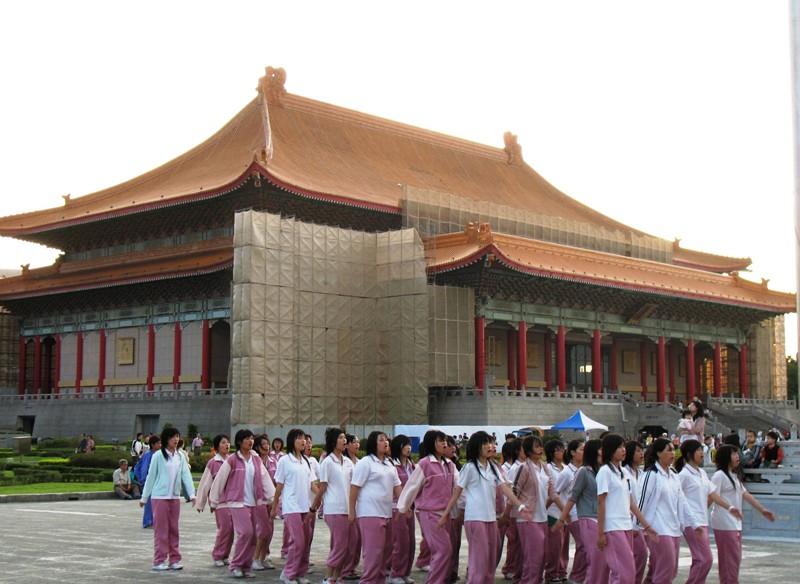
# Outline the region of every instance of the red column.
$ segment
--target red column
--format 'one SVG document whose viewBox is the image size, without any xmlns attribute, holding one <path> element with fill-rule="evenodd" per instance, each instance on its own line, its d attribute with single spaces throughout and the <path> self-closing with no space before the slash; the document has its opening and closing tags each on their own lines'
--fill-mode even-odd
<svg viewBox="0 0 800 584">
<path fill-rule="evenodd" d="M 740 397 L 744 398 L 748 398 L 748 380 L 747 357 L 747 344 L 742 344 L 740 348 L 739 357 L 739 383 Z"/>
<path fill-rule="evenodd" d="M 548 392 L 552 390 L 552 350 L 551 346 L 552 340 L 552 334 L 549 329 L 545 332 L 544 339 L 544 366 L 545 388 Z"/>
<path fill-rule="evenodd" d="M 181 347 L 182 337 L 181 326 L 179 322 L 176 322 L 174 329 L 174 362 L 173 385 L 174 389 L 179 389 L 181 369 Z"/>
<path fill-rule="evenodd" d="M 151 324 L 148 328 L 148 362 L 147 385 L 147 391 L 154 391 L 154 380 L 153 382 L 155 366 L 155 327 Z"/>
<path fill-rule="evenodd" d="M 516 381 L 517 377 L 516 342 L 516 331 L 510 328 L 507 332 L 507 375 L 509 383 L 508 384 L 509 390 L 517 389 L 517 385 Z"/>
<path fill-rule="evenodd" d="M 592 340 L 592 388 L 595 393 L 602 393 L 602 371 L 601 348 L 601 334 L 599 330 L 594 330 Z"/>
<path fill-rule="evenodd" d="M 648 386 L 647 381 L 648 376 L 647 359 L 647 348 L 646 341 L 641 341 L 640 346 L 640 377 L 642 396 L 643 401 L 647 401 Z"/>
<path fill-rule="evenodd" d="M 55 338 L 55 343 L 54 368 L 54 372 L 53 387 L 55 395 L 58 395 L 60 392 L 60 377 L 61 355 L 61 335 L 57 334 Z"/>
<path fill-rule="evenodd" d="M 665 339 L 663 335 L 658 337 L 657 358 L 657 402 L 662 402 L 666 401 L 666 377 L 665 373 L 666 367 L 666 350 Z"/>
<path fill-rule="evenodd" d="M 103 394 L 105 390 L 104 382 L 106 375 L 106 352 L 107 338 L 105 329 L 100 329 L 99 350 L 98 382 L 98 393 Z"/>
<path fill-rule="evenodd" d="M 559 326 L 557 330 L 556 339 L 556 351 L 557 385 L 561 393 L 566 392 L 566 354 L 565 331 L 564 326 Z"/>
<path fill-rule="evenodd" d="M 106 342 L 108 339 L 106 336 L 106 329 L 100 329 L 100 362 L 97 368 L 97 393 L 106 393 Z"/>
<path fill-rule="evenodd" d="M 44 345 L 44 358 L 43 375 L 42 386 L 46 393 L 52 393 L 53 381 L 51 374 L 53 362 L 53 344 L 48 343 Z"/>
<path fill-rule="evenodd" d="M 714 371 L 713 380 L 714 388 L 713 386 L 714 397 L 721 397 L 721 388 L 722 384 L 721 373 L 721 346 L 719 342 L 716 342 L 714 348 L 713 365 Z"/>
<path fill-rule="evenodd" d="M 39 394 L 41 390 L 41 337 L 37 334 L 34 338 L 34 356 L 33 394 Z"/>
<path fill-rule="evenodd" d="M 667 345 L 667 359 L 668 381 L 670 392 L 670 402 L 674 403 L 678 402 L 675 384 L 675 365 L 673 345 Z"/>
<path fill-rule="evenodd" d="M 75 393 L 79 395 L 81 387 L 81 382 L 83 375 L 83 349 L 84 339 L 83 332 L 79 331 L 77 334 L 76 353 L 75 389 Z"/>
<path fill-rule="evenodd" d="M 485 318 L 477 315 L 474 322 L 475 330 L 475 384 L 478 389 L 485 389 Z"/>
<path fill-rule="evenodd" d="M 686 377 L 686 398 L 687 402 L 694 399 L 696 390 L 695 383 L 695 358 L 694 341 L 690 338 L 687 343 L 686 354 L 686 369 L 685 373 Z"/>
<path fill-rule="evenodd" d="M 520 322 L 517 334 L 517 362 L 519 386 L 521 392 L 523 387 L 527 387 L 527 328 L 525 322 Z"/>
<path fill-rule="evenodd" d="M 618 390 L 618 353 L 616 341 L 612 337 L 612 342 L 610 352 L 610 389 L 614 390 Z"/>
<path fill-rule="evenodd" d="M 210 363 L 211 349 L 210 334 L 209 321 L 206 319 L 202 321 L 202 340 L 201 389 L 210 389 Z"/>
<path fill-rule="evenodd" d="M 20 339 L 19 358 L 19 370 L 18 391 L 19 395 L 25 395 L 25 389 L 27 370 L 27 346 L 25 338 L 21 335 Z"/>
</svg>

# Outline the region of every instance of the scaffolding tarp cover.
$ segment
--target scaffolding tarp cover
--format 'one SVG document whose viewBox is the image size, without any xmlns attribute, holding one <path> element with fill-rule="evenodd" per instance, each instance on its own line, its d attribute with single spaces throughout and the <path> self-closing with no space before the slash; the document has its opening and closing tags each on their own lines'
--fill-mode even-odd
<svg viewBox="0 0 800 584">
<path fill-rule="evenodd" d="M 414 228 L 377 234 L 306 223 L 273 214 L 248 211 L 236 214 L 234 237 L 234 272 L 232 318 L 231 375 L 233 394 L 231 425 L 322 424 L 382 424 L 427 422 L 428 351 L 428 291 L 422 242 Z"/>
</svg>

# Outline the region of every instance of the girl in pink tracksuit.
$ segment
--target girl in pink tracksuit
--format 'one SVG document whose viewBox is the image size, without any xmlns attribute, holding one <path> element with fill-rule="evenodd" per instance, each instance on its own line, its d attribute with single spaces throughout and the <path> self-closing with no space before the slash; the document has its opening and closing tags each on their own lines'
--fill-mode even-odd
<svg viewBox="0 0 800 584">
<path fill-rule="evenodd" d="M 304 454 L 306 443 L 305 433 L 302 429 L 294 428 L 288 432 L 286 441 L 288 453 L 279 460 L 275 476 L 276 490 L 271 511 L 273 519 L 277 514 L 279 501 L 282 507 L 284 522 L 284 530 L 288 531 L 290 540 L 294 543 L 287 551 L 287 560 L 280 577 L 286 584 L 307 584 L 306 576 L 308 569 L 311 538 L 311 526 L 304 521 L 310 507 L 310 493 L 317 491 L 316 482 L 317 478 Z"/>
<path fill-rule="evenodd" d="M 374 430 L 367 439 L 366 451 L 367 455 L 355 465 L 351 482 L 349 504 L 349 519 L 351 523 L 357 522 L 361 534 L 363 567 L 360 584 L 383 584 L 385 580 L 385 569 L 392 547 L 391 524 L 393 498 L 399 496 L 402 489 L 396 469 L 389 459 L 390 443 L 385 433 Z"/>
<path fill-rule="evenodd" d="M 275 569 L 269 557 L 271 544 L 274 532 L 274 522 L 270 515 L 271 497 L 269 500 L 260 502 L 254 510 L 256 518 L 256 536 L 257 540 L 255 554 L 252 567 L 255 572 L 268 569 Z M 270 444 L 269 437 L 265 434 L 255 436 L 255 444 L 254 449 L 264 465 L 262 471 L 268 474 L 274 487 L 273 479 L 275 468 L 270 471 L 269 465 L 271 461 L 270 452 Z"/>
<path fill-rule="evenodd" d="M 395 506 L 392 519 L 392 540 L 393 538 L 390 580 L 390 584 L 414 584 L 414 580 L 410 578 L 416 544 L 415 533 L 415 521 L 412 513 L 400 513 Z M 412 446 L 410 439 L 406 436 L 401 434 L 393 438 L 390 445 L 392 461 L 395 467 L 402 486 L 406 485 L 416 466 L 410 458 Z"/>
<path fill-rule="evenodd" d="M 229 509 L 237 539 L 234 555 L 230 562 L 230 571 L 236 577 L 247 577 L 251 570 L 256 543 L 256 522 L 254 509 L 265 501 L 271 499 L 274 494 L 274 487 L 259 458 L 253 450 L 254 440 L 253 432 L 246 429 L 238 430 L 234 440 L 237 451 L 225 460 L 212 484 L 209 499 L 212 508 L 216 509 L 224 507 Z"/>
<path fill-rule="evenodd" d="M 700 533 L 688 528 L 684 530 L 684 535 L 690 550 L 692 558 L 692 564 L 686 584 L 705 584 L 707 576 L 713 564 L 713 557 L 710 546 L 708 531 L 708 506 L 711 501 L 724 508 L 737 519 L 742 520 L 741 510 L 733 507 L 718 495 L 705 470 L 700 467 L 704 457 L 702 443 L 694 439 L 688 439 L 681 444 L 680 448 L 682 456 L 676 461 L 675 465 L 684 493 L 693 512 L 700 522 L 701 526 Z"/>
<path fill-rule="evenodd" d="M 420 450 L 420 459 L 404 487 L 397 504 L 397 513 L 409 513 L 413 504 L 416 509 L 421 529 L 431 552 L 427 584 L 444 584 L 450 581 L 452 546 L 450 537 L 451 517 L 444 512 L 455 487 L 458 475 L 455 465 L 444 457 L 447 443 L 445 433 L 432 429 L 426 432 Z M 440 518 L 444 520 L 443 528 L 437 528 Z"/>
<path fill-rule="evenodd" d="M 230 446 L 230 441 L 227 435 L 216 435 L 213 440 L 213 447 L 216 453 L 214 457 L 208 461 L 197 490 L 195 507 L 199 513 L 204 510 L 210 491 L 212 483 L 229 454 Z M 227 565 L 234 538 L 234 531 L 229 509 L 225 507 L 217 510 L 212 508 L 217 528 L 217 532 L 212 553 L 212 558 L 216 567 Z"/>
<path fill-rule="evenodd" d="M 652 444 L 645 457 L 645 470 L 639 483 L 638 505 L 646 521 L 642 526 L 651 526 L 658 535 L 658 539 L 647 533 L 647 543 L 650 553 L 651 570 L 649 577 L 653 584 L 669 584 L 677 577 L 680 537 L 686 528 L 690 527 L 700 534 L 701 530 L 701 522 L 693 513 L 684 494 L 677 474 L 671 467 L 675 457 L 674 448 L 670 440 L 658 437 Z"/>
<path fill-rule="evenodd" d="M 456 488 L 438 524 L 442 529 L 447 524 L 447 517 L 456 504 L 463 492 L 466 496 L 464 526 L 469 544 L 468 557 L 469 584 L 493 584 L 497 563 L 496 558 L 498 531 L 495 509 L 496 491 L 499 487 L 511 503 L 520 512 L 523 519 L 527 520 L 531 519 L 531 512 L 520 502 L 491 456 L 494 449 L 494 439 L 485 431 L 477 431 L 472 434 L 467 445 L 467 462 L 460 472 Z"/>
<path fill-rule="evenodd" d="M 605 462 L 598 472 L 596 479 L 598 503 L 597 513 L 598 531 L 596 546 L 600 550 L 605 551 L 606 562 L 609 567 L 609 580 L 617 584 L 634 584 L 636 574 L 633 548 L 632 513 L 642 524 L 645 531 L 657 542 L 659 536 L 645 520 L 637 505 L 632 492 L 630 482 L 620 467 L 626 455 L 624 438 L 617 434 L 607 434 L 602 441 L 602 457 Z"/>
<path fill-rule="evenodd" d="M 326 560 L 326 576 L 322 584 L 334 584 L 340 577 L 349 552 L 350 534 L 348 517 L 349 513 L 349 499 L 350 483 L 354 467 L 353 463 L 344 452 L 347 437 L 341 428 L 331 428 L 326 431 L 325 440 L 325 450 L 327 454 L 320 465 L 318 490 L 306 517 L 306 521 L 312 521 L 321 504 L 324 502 L 324 519 L 330 531 L 330 551 Z"/>
<path fill-rule="evenodd" d="M 554 481 L 547 464 L 542 461 L 544 449 L 541 439 L 537 436 L 528 436 L 522 440 L 522 446 L 526 459 L 517 473 L 513 484 L 520 501 L 530 510 L 531 515 L 530 520 L 520 516 L 516 518 L 519 541 L 519 552 L 522 565 L 521 581 L 526 583 L 541 584 L 544 570 L 548 531 L 547 506 L 552 501 L 561 509 L 563 505 L 555 489 Z M 509 518 L 513 505 L 508 504 L 503 518 Z M 560 533 L 553 535 L 561 537 Z"/>
<path fill-rule="evenodd" d="M 722 505 L 715 503 L 711 515 L 711 526 L 714 531 L 718 554 L 719 580 L 721 584 L 739 584 L 739 572 L 742 553 L 742 521 L 730 513 L 731 507 L 741 510 L 744 499 L 769 521 L 775 522 L 775 515 L 759 503 L 743 486 L 735 472 L 740 462 L 739 449 L 731 445 L 723 445 L 716 451 L 715 460 L 717 471 L 711 480 L 716 492 L 728 506 L 727 509 Z"/>
</svg>

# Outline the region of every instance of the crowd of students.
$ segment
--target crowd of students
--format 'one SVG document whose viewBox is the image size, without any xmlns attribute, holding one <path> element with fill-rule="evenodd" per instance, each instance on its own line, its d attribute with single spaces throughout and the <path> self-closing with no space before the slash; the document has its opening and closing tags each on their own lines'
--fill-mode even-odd
<svg viewBox="0 0 800 584">
<path fill-rule="evenodd" d="M 236 433 L 233 444 L 223 435 L 213 438 L 215 455 L 208 463 L 198 488 L 195 508 L 201 512 L 208 504 L 216 519 L 217 535 L 211 554 L 215 566 L 227 567 L 235 578 L 252 578 L 254 571 L 275 568 L 269 556 L 275 516 L 284 520 L 282 555 L 286 559 L 280 578 L 286 584 L 308 584 L 310 551 L 316 518 L 323 515 L 331 536 L 323 584 L 340 584 L 343 580 L 358 579 L 365 584 L 414 584 L 411 574 L 416 551 L 416 523 L 423 533 L 416 566 L 427 571 L 427 584 L 450 584 L 458 580 L 458 559 L 463 527 L 468 544 L 467 583 L 491 584 L 499 567 L 506 579 L 523 584 L 547 582 L 670 584 L 677 577 L 680 538 L 684 536 L 693 559 L 688 584 L 704 583 L 713 563 L 708 530 L 712 528 L 717 545 L 720 583 L 737 583 L 741 555 L 742 505 L 745 500 L 771 522 L 776 518 L 744 488 L 738 474 L 739 449 L 723 444 L 716 453 L 717 472 L 711 480 L 703 469 L 703 444 L 692 437 L 680 443 L 681 456 L 676 464 L 673 441 L 659 437 L 647 447 L 612 433 L 586 442 L 575 440 L 565 445 L 555 438 L 546 444 L 536 435 L 505 442 L 500 466 L 494 436 L 482 431 L 471 434 L 466 445 L 466 464 L 459 468 L 455 441 L 438 430 L 428 430 L 421 443 L 418 463 L 411 461 L 411 439 L 375 431 L 367 437 L 364 458 L 358 459 L 359 440 L 338 428 L 327 429 L 321 462 L 311 457 L 311 437 L 300 429 L 290 429 L 284 446 L 244 429 Z M 155 570 L 182 569 L 177 530 L 181 482 L 193 500 L 194 492 L 187 466 L 176 453 L 178 432 L 169 427 L 162 437 L 162 451 L 154 455 L 141 503 L 153 499 Z M 568 575 L 570 539 L 575 540 L 572 568 Z M 354 571 L 362 560 L 361 577 Z M 506 562 L 500 566 L 504 543 Z"/>
</svg>

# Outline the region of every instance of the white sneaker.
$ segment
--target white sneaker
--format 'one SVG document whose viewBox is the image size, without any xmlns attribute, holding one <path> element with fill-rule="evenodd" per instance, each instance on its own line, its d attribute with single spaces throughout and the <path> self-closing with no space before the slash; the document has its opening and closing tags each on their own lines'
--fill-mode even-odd
<svg viewBox="0 0 800 584">
<path fill-rule="evenodd" d="M 288 578 L 282 570 L 279 577 L 281 581 L 282 581 L 286 584 L 299 584 L 298 580 L 292 580 L 288 579 Z"/>
<path fill-rule="evenodd" d="M 264 567 L 264 569 L 273 570 L 275 569 L 275 566 L 274 566 L 269 558 L 265 558 L 265 560 L 261 563 Z"/>
<path fill-rule="evenodd" d="M 405 584 L 415 584 L 415 582 L 411 577 L 407 576 L 403 576 L 403 581 L 404 579 Z"/>
<path fill-rule="evenodd" d="M 182 564 L 179 562 L 175 562 L 169 566 L 169 569 L 174 570 L 182 570 L 183 568 Z"/>
<path fill-rule="evenodd" d="M 213 565 L 216 567 L 223 567 L 225 566 L 225 562 L 222 560 L 214 560 Z"/>
<path fill-rule="evenodd" d="M 303 577 L 298 577 L 297 579 L 297 583 L 300 584 L 310 584 L 310 582 L 307 578 Z"/>
<path fill-rule="evenodd" d="M 405 584 L 405 579 L 401 577 L 393 577 L 389 579 L 389 584 Z"/>
<path fill-rule="evenodd" d="M 428 564 L 427 566 L 423 566 L 419 568 L 420 571 L 424 572 L 428 572 L 430 571 L 430 567 Z"/>
<path fill-rule="evenodd" d="M 253 560 L 252 565 L 252 570 L 257 571 L 261 571 L 266 569 L 262 562 L 258 560 Z"/>
<path fill-rule="evenodd" d="M 165 563 L 162 562 L 161 564 L 155 565 L 152 568 L 153 571 L 164 571 L 169 570 L 169 566 Z"/>
</svg>

